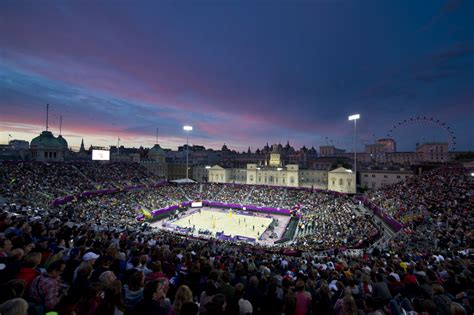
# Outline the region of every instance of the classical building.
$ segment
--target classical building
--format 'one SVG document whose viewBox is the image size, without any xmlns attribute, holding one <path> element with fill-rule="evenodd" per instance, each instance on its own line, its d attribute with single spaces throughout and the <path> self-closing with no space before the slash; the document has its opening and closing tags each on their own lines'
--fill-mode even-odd
<svg viewBox="0 0 474 315">
<path fill-rule="evenodd" d="M 238 183 L 240 182 L 231 181 L 231 177 L 230 174 L 232 171 L 232 169 L 226 169 L 218 165 L 215 165 L 208 169 L 208 174 L 209 182 L 216 183 L 231 183 L 233 182 Z"/>
<path fill-rule="evenodd" d="M 360 177 L 361 187 L 369 189 L 378 189 L 384 186 L 394 184 L 413 176 L 413 172 L 402 168 L 399 169 L 370 169 L 360 170 Z"/>
<path fill-rule="evenodd" d="M 356 181 L 355 173 L 351 170 L 347 169 L 343 167 L 340 167 L 328 172 L 328 190 L 330 190 L 345 193 L 356 193 L 355 179 Z"/>
<path fill-rule="evenodd" d="M 68 151 L 66 139 L 62 138 L 56 137 L 49 131 L 43 131 L 40 135 L 31 140 L 30 146 L 31 158 L 37 161 L 63 161 L 67 151 Z"/>
<path fill-rule="evenodd" d="M 290 164 L 284 167 L 280 166 L 258 166 L 255 164 L 247 164 L 246 181 L 247 184 L 260 185 L 283 186 L 294 187 L 299 187 L 299 165 Z M 274 165 L 277 165 L 277 160 L 273 156 L 274 160 L 273 161 Z M 272 157 L 269 162 L 272 163 Z"/>
<path fill-rule="evenodd" d="M 278 146 L 274 145 L 267 161 L 262 165 L 251 163 L 247 164 L 247 168 L 226 168 L 216 165 L 208 169 L 208 181 L 216 183 L 231 183 L 257 185 L 281 186 L 294 187 L 302 187 L 324 189 L 328 189 L 328 174 L 327 170 L 316 170 L 300 169 L 299 165 L 295 164 L 284 165 L 281 159 Z"/>
</svg>

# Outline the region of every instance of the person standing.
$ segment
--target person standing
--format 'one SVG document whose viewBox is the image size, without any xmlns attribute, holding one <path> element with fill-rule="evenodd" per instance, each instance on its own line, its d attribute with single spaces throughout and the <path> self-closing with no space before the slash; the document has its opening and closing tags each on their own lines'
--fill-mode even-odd
<svg viewBox="0 0 474 315">
<path fill-rule="evenodd" d="M 296 302 L 295 315 L 307 315 L 311 306 L 311 294 L 307 291 L 305 289 L 305 285 L 303 281 L 302 280 L 298 280 L 295 287 L 296 288 L 296 292 L 295 296 Z"/>
<path fill-rule="evenodd" d="M 45 310 L 52 310 L 58 304 L 61 299 L 63 295 L 61 288 L 61 281 L 60 277 L 65 268 L 65 263 L 62 259 L 54 262 L 49 265 L 46 273 L 40 275 L 34 279 L 31 285 L 30 292 L 30 296 L 33 301 L 40 305 L 44 306 Z"/>
</svg>

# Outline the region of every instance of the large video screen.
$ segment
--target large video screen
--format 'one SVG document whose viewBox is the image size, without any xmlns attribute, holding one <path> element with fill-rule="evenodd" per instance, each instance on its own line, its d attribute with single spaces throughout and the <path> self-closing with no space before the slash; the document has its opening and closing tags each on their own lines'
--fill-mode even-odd
<svg viewBox="0 0 474 315">
<path fill-rule="evenodd" d="M 194 201 L 191 203 L 191 207 L 194 208 L 198 207 L 202 207 L 202 201 Z"/>
<path fill-rule="evenodd" d="M 103 160 L 107 161 L 110 160 L 110 151 L 108 150 L 98 150 L 94 149 L 92 152 L 92 160 Z"/>
</svg>

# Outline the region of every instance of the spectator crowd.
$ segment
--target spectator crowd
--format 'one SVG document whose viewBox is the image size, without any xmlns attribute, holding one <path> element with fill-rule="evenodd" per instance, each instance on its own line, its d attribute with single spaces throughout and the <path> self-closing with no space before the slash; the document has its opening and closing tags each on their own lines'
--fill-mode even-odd
<svg viewBox="0 0 474 315">
<path fill-rule="evenodd" d="M 110 169 L 117 173 L 117 182 L 98 175 L 92 179 L 91 174 L 75 165 L 59 164 L 36 170 L 33 164 L 0 164 L 0 197 L 3 201 L 0 216 L 0 314 L 43 314 L 52 311 L 62 314 L 348 314 L 472 314 L 474 305 L 472 231 L 473 181 L 461 166 L 442 167 L 386 189 L 370 193 L 368 197 L 406 225 L 405 229 L 392 240 L 380 247 L 362 250 L 359 256 L 342 251 L 329 255 L 315 255 L 314 250 L 328 246 L 353 245 L 377 232 L 375 226 L 364 223 L 364 217 L 354 213 L 352 200 L 345 196 L 337 196 L 324 193 L 265 187 L 225 187 L 221 185 L 165 186 L 127 191 L 75 200 L 63 207 L 51 207 L 52 198 L 93 188 L 99 182 L 108 187 L 121 187 L 132 184 L 153 184 L 153 178 L 139 175 L 135 166 L 115 165 Z M 212 201 L 213 195 L 221 201 L 271 206 L 299 205 L 301 238 L 290 244 L 274 248 L 248 244 L 199 239 L 151 229 L 148 225 L 135 220 L 137 206 L 155 208 L 199 196 Z M 100 166 L 101 172 L 107 172 L 107 166 Z M 430 246 L 419 246 L 429 240 Z M 418 211 L 424 214 L 417 218 Z"/>
</svg>

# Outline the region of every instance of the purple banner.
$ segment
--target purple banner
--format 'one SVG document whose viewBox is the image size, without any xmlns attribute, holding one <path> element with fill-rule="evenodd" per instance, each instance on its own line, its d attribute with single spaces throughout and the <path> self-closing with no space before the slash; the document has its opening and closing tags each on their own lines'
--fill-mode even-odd
<svg viewBox="0 0 474 315">
<path fill-rule="evenodd" d="M 360 201 L 376 215 L 379 217 L 393 229 L 393 230 L 398 231 L 403 228 L 403 225 L 387 214 L 386 214 L 384 210 L 379 207 L 369 200 L 367 197 L 363 196 L 355 196 L 355 199 Z"/>
<path fill-rule="evenodd" d="M 232 204 L 223 203 L 204 200 L 203 202 L 203 206 L 207 206 L 221 208 L 226 208 L 239 209 L 245 211 L 251 211 L 263 213 L 268 213 L 284 215 L 290 215 L 290 210 L 288 209 L 273 208 L 267 207 L 260 207 L 252 205 Z M 154 216 L 171 211 L 178 209 L 179 205 L 174 205 L 168 207 L 151 211 L 151 214 Z M 191 207 L 192 200 L 187 202 L 183 202 L 180 204 L 183 207 Z M 137 220 L 141 220 L 145 217 L 141 214 L 136 217 Z M 245 208 L 245 210 L 242 209 Z"/>
</svg>

